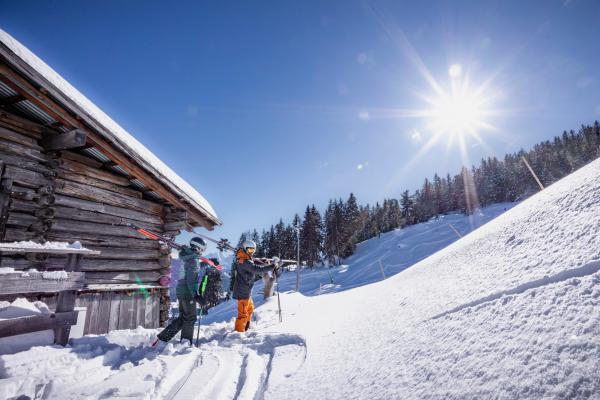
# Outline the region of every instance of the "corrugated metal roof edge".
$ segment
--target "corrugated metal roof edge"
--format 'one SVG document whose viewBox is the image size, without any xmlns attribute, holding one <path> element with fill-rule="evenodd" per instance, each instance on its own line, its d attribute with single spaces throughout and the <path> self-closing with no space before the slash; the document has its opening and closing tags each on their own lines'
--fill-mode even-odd
<svg viewBox="0 0 600 400">
<path fill-rule="evenodd" d="M 132 159 L 150 174 L 159 178 L 162 183 L 175 194 L 206 217 L 216 225 L 222 225 L 222 221 L 214 213 L 207 210 L 199 204 L 183 190 L 178 187 L 167 177 L 162 174 L 148 162 L 144 158 L 142 154 L 138 154 L 136 150 L 118 140 L 117 135 L 86 112 L 85 108 L 80 105 L 73 99 L 57 87 L 47 80 L 44 76 L 25 60 L 15 53 L 7 43 L 0 41 L 5 49 L 21 60 L 23 64 L 31 69 L 31 71 L 22 71 L 23 66 L 19 63 L 11 62 L 10 57 L 5 57 L 11 66 L 22 74 L 29 77 L 38 75 L 41 81 L 34 82 L 41 87 L 50 87 L 56 101 L 60 102 L 62 106 L 84 119 L 88 125 L 102 137 L 114 145 L 126 155 L 136 154 L 140 160 Z M 56 92 L 61 96 L 55 96 Z M 111 120 L 117 126 L 117 123 Z M 96 106 L 100 112 L 101 110 Z"/>
</svg>

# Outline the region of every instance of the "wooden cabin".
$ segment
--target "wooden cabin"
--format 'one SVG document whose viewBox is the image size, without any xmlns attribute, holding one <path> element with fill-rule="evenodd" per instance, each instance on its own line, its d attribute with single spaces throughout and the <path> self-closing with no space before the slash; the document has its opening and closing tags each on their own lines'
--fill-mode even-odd
<svg viewBox="0 0 600 400">
<path fill-rule="evenodd" d="M 138 326 L 153 328 L 163 325 L 168 318 L 169 301 L 168 288 L 161 285 L 170 272 L 170 249 L 156 241 L 149 240 L 124 224 L 132 223 L 173 238 L 182 231 L 200 227 L 210 230 L 221 223 L 212 207 L 199 193 L 42 61 L 9 35 L 0 30 L 0 241 L 7 242 L 30 240 L 42 243 L 48 241 L 79 242 L 88 249 L 100 251 L 99 255 L 87 256 L 81 262 L 81 268 L 86 274 L 86 288 L 78 292 L 77 305 L 87 307 L 85 333 L 104 333 L 116 329 L 134 328 Z M 47 270 L 64 265 L 64 260 L 49 256 L 19 256 L 1 255 L 0 267 Z M 44 301 L 52 308 L 57 299 L 39 294 L 37 298 Z"/>
</svg>

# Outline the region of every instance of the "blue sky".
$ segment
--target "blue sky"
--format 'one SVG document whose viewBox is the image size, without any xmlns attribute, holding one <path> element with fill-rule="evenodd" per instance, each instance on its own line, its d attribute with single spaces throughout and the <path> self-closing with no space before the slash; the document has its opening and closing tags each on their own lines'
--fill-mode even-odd
<svg viewBox="0 0 600 400">
<path fill-rule="evenodd" d="M 434 81 L 448 94 L 451 82 L 469 77 L 471 92 L 488 82 L 479 94 L 488 112 L 479 118 L 495 129 L 477 129 L 478 137 L 464 135 L 466 154 L 474 164 L 481 158 L 515 151 L 600 118 L 600 3 L 592 0 L 494 1 L 339 1 L 179 2 L 156 1 L 1 1 L 0 26 L 37 54 L 207 197 L 225 223 L 214 235 L 235 240 L 244 229 L 263 228 L 283 217 L 287 220 L 313 202 L 322 210 L 330 197 L 345 197 L 353 191 L 362 204 L 400 195 L 404 189 L 416 190 L 427 176 L 457 172 L 465 155 L 446 133 L 425 152 L 419 152 L 434 134 L 430 117 L 409 117 L 433 106 L 423 99 L 440 97 L 430 83 Z M 448 69 L 460 64 L 461 75 L 451 79 Z"/>
</svg>

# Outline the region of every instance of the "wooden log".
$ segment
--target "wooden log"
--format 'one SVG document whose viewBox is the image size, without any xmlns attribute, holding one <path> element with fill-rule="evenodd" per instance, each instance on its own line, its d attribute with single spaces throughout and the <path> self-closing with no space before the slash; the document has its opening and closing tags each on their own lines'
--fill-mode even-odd
<svg viewBox="0 0 600 400">
<path fill-rule="evenodd" d="M 4 236 L 4 240 L 8 242 L 32 240 L 36 235 L 34 232 L 31 232 L 24 229 L 14 228 L 6 228 Z"/>
<path fill-rule="evenodd" d="M 13 182 L 11 179 L 3 178 L 0 181 L 0 239 L 3 239 L 5 236 L 6 226 L 10 215 L 9 206 L 11 197 Z M 3 171 L 0 167 L 0 173 Z M 3 164 L 1 168 L 4 168 Z"/>
<path fill-rule="evenodd" d="M 102 200 L 105 203 L 117 206 L 126 207 L 156 215 L 161 215 L 163 207 L 160 204 L 145 200 L 136 198 L 107 190 L 61 179 L 56 179 L 56 193 L 92 201 Z"/>
<path fill-rule="evenodd" d="M 52 222 L 47 220 L 38 220 L 29 226 L 27 230 L 38 233 L 44 233 L 48 231 L 51 227 L 52 226 Z"/>
<path fill-rule="evenodd" d="M 129 227 L 125 226 L 114 225 L 82 221 L 58 218 L 56 216 L 52 221 L 52 230 L 58 232 L 69 232 L 88 233 L 109 236 L 118 236 L 142 239 L 146 237 Z"/>
<path fill-rule="evenodd" d="M 43 195 L 38 198 L 37 203 L 42 207 L 48 206 L 54 204 L 55 200 L 55 196 L 53 195 Z"/>
<path fill-rule="evenodd" d="M 68 132 L 52 135 L 47 136 L 40 140 L 40 144 L 45 150 L 50 151 L 62 150 L 71 149 L 77 148 L 85 146 L 87 138 L 87 134 L 83 131 L 75 129 Z"/>
<path fill-rule="evenodd" d="M 104 164 L 90 157 L 77 153 L 70 151 L 64 151 L 60 153 L 61 158 L 68 160 L 76 161 L 76 162 L 84 164 L 97 169 L 99 168 Z"/>
<path fill-rule="evenodd" d="M 102 253 L 98 255 L 92 255 L 85 257 L 88 259 L 99 259 L 122 260 L 158 260 L 160 256 L 159 250 L 153 249 L 137 249 L 113 247 L 100 247 L 93 246 L 89 247 L 86 247 L 92 250 L 96 250 Z"/>
<path fill-rule="evenodd" d="M 39 151 L 10 141 L 0 140 L 0 152 L 7 153 L 28 158 L 28 159 L 37 161 L 42 162 L 47 162 L 50 158 Z"/>
<path fill-rule="evenodd" d="M 23 212 L 32 214 L 36 211 L 40 209 L 40 205 L 36 203 L 38 202 L 18 199 L 11 199 L 9 206 L 9 210 L 11 210 L 19 212 Z"/>
<path fill-rule="evenodd" d="M 72 311 L 68 312 L 60 312 L 43 315 L 37 315 L 8 319 L 0 321 L 0 338 L 8 337 L 23 334 L 64 327 L 69 327 L 76 324 L 78 312 L 76 311 Z"/>
<path fill-rule="evenodd" d="M 174 212 L 167 212 L 165 213 L 165 217 L 166 221 L 171 222 L 182 221 L 186 221 L 189 219 L 189 215 L 187 211 L 176 211 Z"/>
<path fill-rule="evenodd" d="M 66 241 L 71 242 L 79 240 L 84 247 L 91 248 L 102 251 L 102 247 L 114 247 L 134 249 L 157 249 L 160 247 L 158 242 L 153 240 L 118 237 L 105 235 L 100 235 L 93 233 L 59 232 L 52 230 L 47 234 L 48 240 L 57 241 Z"/>
<path fill-rule="evenodd" d="M 140 199 L 142 198 L 142 192 L 132 188 L 129 188 L 114 184 L 114 183 L 79 174 L 64 170 L 58 170 L 57 175 L 62 179 L 83 184 L 88 185 L 99 188 L 122 194 L 128 196 Z"/>
<path fill-rule="evenodd" d="M 112 260 L 90 259 L 82 259 L 81 265 L 82 271 L 147 271 L 158 270 L 161 268 L 160 264 L 156 261 L 119 260 Z"/>
<path fill-rule="evenodd" d="M 138 223 L 137 221 L 126 218 L 103 214 L 101 213 L 76 209 L 68 207 L 53 206 L 55 218 L 61 218 L 82 221 L 87 221 L 97 223 L 113 225 L 122 225 L 125 223 Z M 153 224 L 145 223 L 143 227 L 156 231 L 162 231 L 162 226 Z"/>
<path fill-rule="evenodd" d="M 45 218 L 49 219 L 53 218 L 54 214 L 54 210 L 50 208 L 43 208 L 34 211 L 34 215 L 39 218 Z"/>
<path fill-rule="evenodd" d="M 47 186 L 51 184 L 51 181 L 41 173 L 24 169 L 11 165 L 7 165 L 5 168 L 4 177 L 12 179 L 14 183 L 30 188 L 38 188 L 42 186 Z"/>
<path fill-rule="evenodd" d="M 97 272 L 93 271 L 91 272 L 86 272 L 86 280 L 88 284 L 133 284 L 140 283 L 144 284 L 149 283 L 156 283 L 160 278 L 161 274 L 155 271 L 126 272 L 118 271 Z"/>
<path fill-rule="evenodd" d="M 164 226 L 164 230 L 167 231 L 185 230 L 192 229 L 190 225 L 185 221 L 176 221 L 174 222 L 167 222 Z"/>
<path fill-rule="evenodd" d="M 131 182 L 126 178 L 108 171 L 102 170 L 97 167 L 92 167 L 76 161 L 67 159 L 61 159 L 60 168 L 74 173 L 97 179 L 107 182 L 126 187 L 130 186 Z"/>
<path fill-rule="evenodd" d="M 7 140 L 27 147 L 38 151 L 42 151 L 42 147 L 38 145 L 37 140 L 17 132 L 15 132 L 4 127 L 0 126 L 0 136 L 3 140 Z"/>
<path fill-rule="evenodd" d="M 4 274 L 0 280 L 0 295 L 30 293 L 55 292 L 66 290 L 75 290 L 82 289 L 85 284 L 85 274 L 81 272 L 68 272 L 68 279 L 44 279 L 41 273 L 29 273 L 29 276 L 24 276 L 20 273 L 16 273 Z"/>
<path fill-rule="evenodd" d="M 29 136 L 37 140 L 42 139 L 42 134 L 50 131 L 48 128 L 40 124 L 34 122 L 26 118 L 21 117 L 14 114 L 10 113 L 5 110 L 0 110 L 0 125 L 11 130 L 16 131 Z"/>
<path fill-rule="evenodd" d="M 55 195 L 56 199 L 55 205 L 75 208 L 88 211 L 93 211 L 105 214 L 112 215 L 146 223 L 161 225 L 162 221 L 160 216 L 149 214 L 144 212 L 116 206 L 109 205 L 95 201 L 93 200 L 100 200 L 102 199 L 86 200 L 60 195 Z"/>
<path fill-rule="evenodd" d="M 6 221 L 6 225 L 13 226 L 18 226 L 28 228 L 39 220 L 34 216 L 29 214 L 14 212 L 9 212 L 8 217 Z"/>
<path fill-rule="evenodd" d="M 0 158 L 5 164 L 10 165 L 44 174 L 46 176 L 50 176 L 55 173 L 48 167 L 40 162 L 17 156 L 2 152 L 0 152 Z"/>
<path fill-rule="evenodd" d="M 18 185 L 13 185 L 11 191 L 11 198 L 21 199 L 22 200 L 31 201 L 35 200 L 39 198 L 39 196 L 36 191 L 30 188 L 26 188 Z"/>
</svg>

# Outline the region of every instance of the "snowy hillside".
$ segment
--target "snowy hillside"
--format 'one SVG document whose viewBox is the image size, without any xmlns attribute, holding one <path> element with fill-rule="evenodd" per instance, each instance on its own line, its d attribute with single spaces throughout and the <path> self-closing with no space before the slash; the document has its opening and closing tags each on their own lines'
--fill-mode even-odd
<svg viewBox="0 0 600 400">
<path fill-rule="evenodd" d="M 161 353 L 144 346 L 154 331 L 118 331 L 108 335 L 76 339 L 72 348 L 38 348 L 1 358 L 0 398 L 24 394 L 46 398 L 69 398 L 266 399 L 437 399 L 492 398 L 512 399 L 567 398 L 600 398 L 600 161 L 596 161 L 520 204 L 475 231 L 415 265 L 383 281 L 319 296 L 282 293 L 283 323 L 278 322 L 276 297 L 259 308 L 252 331 L 246 334 L 231 333 L 231 321 L 202 325 L 200 349 L 170 345 Z M 355 257 L 376 257 L 377 245 L 385 253 L 385 241 L 398 245 L 383 235 L 379 242 L 371 241 L 372 251 L 360 250 Z M 337 271 L 334 282 L 344 282 L 342 276 L 353 270 L 352 262 L 345 272 Z M 340 289 L 354 285 L 357 280 L 340 283 Z"/>
<path fill-rule="evenodd" d="M 513 207 L 516 203 L 502 203 L 489 206 L 470 216 L 458 213 L 440 216 L 427 222 L 392 231 L 358 244 L 354 255 L 343 261 L 342 265 L 329 268 L 317 267 L 312 270 L 304 269 L 301 274 L 300 293 L 310 296 L 339 292 L 382 280 L 384 275 L 389 278 L 458 240 L 458 236 L 452 229 L 456 229 L 460 235 L 464 236 Z M 227 321 L 237 314 L 236 302 L 228 302 L 213 308 L 205 318 L 206 323 Z M 295 290 L 296 284 L 296 271 L 283 273 L 279 279 L 280 291 L 285 292 Z M 262 304 L 262 281 L 257 281 L 254 291 L 254 304 Z M 222 259 L 227 269 L 231 264 L 232 258 Z M 228 289 L 228 276 L 225 272 L 223 288 Z"/>
</svg>

